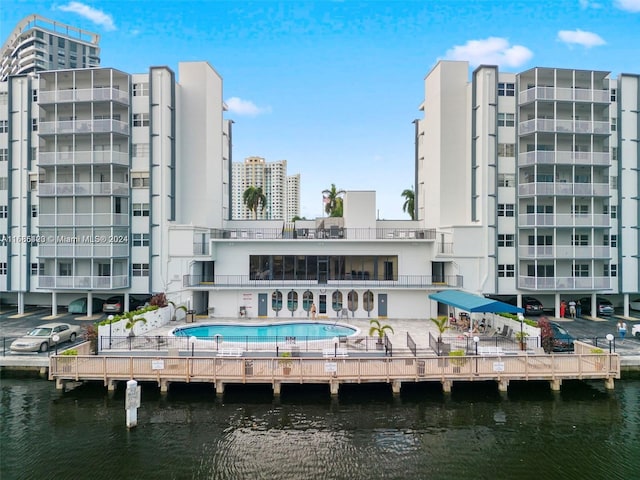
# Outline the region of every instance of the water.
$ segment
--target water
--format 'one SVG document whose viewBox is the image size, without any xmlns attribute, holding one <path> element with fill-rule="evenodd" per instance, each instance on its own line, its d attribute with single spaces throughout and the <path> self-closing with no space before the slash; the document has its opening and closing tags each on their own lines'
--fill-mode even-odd
<svg viewBox="0 0 640 480">
<path fill-rule="evenodd" d="M 252 341 L 272 341 L 274 337 L 299 337 L 328 338 L 353 335 L 357 332 L 356 328 L 338 324 L 330 323 L 292 322 L 288 323 L 266 324 L 209 324 L 176 328 L 173 333 L 177 336 L 194 336 L 198 338 L 211 338 L 220 334 L 223 338 L 232 337 L 252 337 Z"/>
<path fill-rule="evenodd" d="M 551 393 L 544 385 L 519 385 L 502 398 L 493 385 L 474 383 L 456 387 L 450 396 L 443 395 L 435 384 L 414 387 L 395 398 L 386 387 L 361 385 L 342 388 L 338 400 L 331 400 L 325 387 L 284 386 L 281 399 L 272 398 L 270 387 L 229 387 L 222 401 L 208 385 L 177 386 L 164 398 L 153 385 L 144 385 L 138 428 L 129 431 L 125 428 L 124 389 L 110 397 L 102 385 L 88 385 L 64 394 L 55 390 L 53 383 L 39 379 L 2 379 L 0 424 L 1 428 L 0 469 L 2 479 L 220 479 L 490 479 L 640 479 L 640 380 L 618 381 L 614 392 L 607 393 L 600 383 L 567 383 L 560 394 Z"/>
</svg>

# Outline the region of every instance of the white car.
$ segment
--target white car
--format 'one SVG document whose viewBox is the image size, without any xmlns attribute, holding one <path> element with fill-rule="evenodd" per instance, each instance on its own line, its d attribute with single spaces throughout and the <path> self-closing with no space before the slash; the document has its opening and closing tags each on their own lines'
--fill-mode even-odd
<svg viewBox="0 0 640 480">
<path fill-rule="evenodd" d="M 636 324 L 632 326 L 631 335 L 636 337 L 636 338 L 640 339 L 640 324 Z"/>
<path fill-rule="evenodd" d="M 80 327 L 63 323 L 47 323 L 39 326 L 29 331 L 26 335 L 15 340 L 10 346 L 10 350 L 16 352 L 46 352 L 50 347 L 67 341 L 71 342 L 75 341 L 80 332 Z"/>
<path fill-rule="evenodd" d="M 629 305 L 632 310 L 640 311 L 640 298 L 637 298 L 637 299 L 630 301 Z"/>
</svg>

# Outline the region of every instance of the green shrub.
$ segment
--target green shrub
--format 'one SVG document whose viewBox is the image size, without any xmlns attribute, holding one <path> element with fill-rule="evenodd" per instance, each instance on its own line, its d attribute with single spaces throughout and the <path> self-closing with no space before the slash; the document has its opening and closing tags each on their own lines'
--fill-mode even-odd
<svg viewBox="0 0 640 480">
<path fill-rule="evenodd" d="M 68 356 L 74 356 L 78 355 L 78 350 L 76 349 L 69 349 L 62 352 L 61 355 Z"/>
</svg>

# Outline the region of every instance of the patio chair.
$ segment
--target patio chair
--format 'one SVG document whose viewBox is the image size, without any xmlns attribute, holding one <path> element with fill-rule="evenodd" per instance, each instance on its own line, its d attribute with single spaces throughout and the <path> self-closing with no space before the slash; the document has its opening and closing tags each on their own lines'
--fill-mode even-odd
<svg viewBox="0 0 640 480">
<path fill-rule="evenodd" d="M 507 338 L 509 331 L 509 328 L 506 324 L 505 326 L 504 324 L 503 329 L 499 334 L 499 336 Z"/>
</svg>

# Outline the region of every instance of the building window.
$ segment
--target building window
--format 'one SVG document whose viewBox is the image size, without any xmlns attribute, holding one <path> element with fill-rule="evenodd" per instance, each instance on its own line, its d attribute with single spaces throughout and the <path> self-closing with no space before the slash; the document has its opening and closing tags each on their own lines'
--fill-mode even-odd
<svg viewBox="0 0 640 480">
<path fill-rule="evenodd" d="M 38 100 L 38 91 L 37 89 L 33 89 L 32 92 L 32 100 L 33 102 L 37 102 Z"/>
<path fill-rule="evenodd" d="M 133 172 L 131 175 L 131 182 L 132 188 L 149 188 L 149 172 L 139 173 Z"/>
<path fill-rule="evenodd" d="M 617 89 L 613 88 L 610 91 L 610 101 L 612 102 L 616 102 L 617 100 Z"/>
<path fill-rule="evenodd" d="M 149 83 L 134 83 L 133 86 L 133 96 L 148 96 L 149 94 Z"/>
<path fill-rule="evenodd" d="M 6 91 L 1 91 L 0 94 L 0 105 L 6 105 L 8 102 L 8 92 Z"/>
<path fill-rule="evenodd" d="M 7 275 L 7 268 L 8 270 L 7 264 L 6 262 L 0 262 L 0 275 Z"/>
<path fill-rule="evenodd" d="M 136 127 L 145 127 L 149 126 L 149 114 L 147 113 L 140 113 L 138 114 L 134 114 L 133 117 L 133 126 Z"/>
<path fill-rule="evenodd" d="M 608 246 L 616 248 L 617 246 L 617 235 L 613 235 L 605 234 L 603 236 L 603 244 L 604 246 Z"/>
<path fill-rule="evenodd" d="M 133 277 L 148 277 L 149 275 L 149 264 L 141 263 L 134 263 L 132 267 L 132 273 Z"/>
<path fill-rule="evenodd" d="M 498 174 L 498 186 L 501 187 L 515 187 L 515 174 Z"/>
<path fill-rule="evenodd" d="M 515 265 L 511 264 L 499 264 L 498 267 L 498 277 L 514 277 L 515 275 Z"/>
<path fill-rule="evenodd" d="M 572 214 L 575 215 L 588 215 L 589 213 L 589 206 L 588 204 L 585 204 L 581 205 L 572 205 Z"/>
<path fill-rule="evenodd" d="M 498 247 L 514 247 L 515 242 L 514 239 L 514 234 L 498 234 Z"/>
<path fill-rule="evenodd" d="M 136 158 L 140 157 L 144 158 L 148 158 L 149 156 L 149 144 L 147 143 L 138 143 L 132 145 L 132 156 Z"/>
<path fill-rule="evenodd" d="M 499 143 L 498 146 L 498 156 L 501 157 L 515 157 L 515 144 L 509 144 Z"/>
<path fill-rule="evenodd" d="M 148 217 L 150 213 L 149 208 L 149 204 L 147 203 L 134 203 L 133 206 L 133 216 L 136 217 L 134 216 Z"/>
<path fill-rule="evenodd" d="M 4 205 L 0 205 L 0 218 L 8 218 L 8 206 Z"/>
<path fill-rule="evenodd" d="M 513 83 L 504 83 L 500 82 L 499 84 L 498 82 L 498 96 L 514 96 L 515 94 L 515 84 Z"/>
<path fill-rule="evenodd" d="M 31 275 L 44 275 L 44 263 L 31 263 Z"/>
<path fill-rule="evenodd" d="M 68 262 L 63 262 L 59 263 L 59 276 L 72 276 L 72 263 Z"/>
<path fill-rule="evenodd" d="M 7 190 L 8 188 L 8 177 L 0 177 L 0 190 Z"/>
<path fill-rule="evenodd" d="M 610 176 L 610 188 L 613 189 L 618 189 L 618 177 L 616 176 Z"/>
<path fill-rule="evenodd" d="M 613 117 L 611 119 L 611 132 L 613 132 L 617 131 L 617 118 Z"/>
<path fill-rule="evenodd" d="M 610 208 L 610 218 L 612 219 L 616 219 L 617 217 L 617 205 L 611 205 Z"/>
<path fill-rule="evenodd" d="M 511 113 L 498 113 L 498 126 L 508 127 L 512 127 L 515 126 L 515 114 Z"/>
<path fill-rule="evenodd" d="M 36 118 L 32 119 L 32 131 L 38 131 L 38 119 L 34 119 Z"/>
<path fill-rule="evenodd" d="M 38 205 L 32 205 L 31 208 L 31 216 L 32 218 L 36 218 L 38 215 Z"/>
<path fill-rule="evenodd" d="M 540 265 L 527 265 L 527 276 L 531 277 L 550 278 L 554 277 L 554 265 L 544 265 L 538 264 Z"/>
<path fill-rule="evenodd" d="M 587 264 L 574 264 L 572 267 L 573 273 L 573 277 L 589 277 L 589 265 Z"/>
<path fill-rule="evenodd" d="M 618 148 L 616 147 L 612 147 L 611 150 L 611 156 L 612 160 L 618 160 Z"/>
<path fill-rule="evenodd" d="M 148 247 L 149 245 L 149 234 L 145 233 L 141 233 L 135 234 L 135 233 L 132 235 L 133 247 Z"/>
<path fill-rule="evenodd" d="M 0 148 L 0 162 L 4 161 L 8 161 L 8 149 L 6 148 Z"/>
<path fill-rule="evenodd" d="M 611 264 L 610 267 L 610 276 L 612 277 L 616 277 L 617 275 L 617 265 L 615 264 Z"/>
<path fill-rule="evenodd" d="M 588 246 L 589 244 L 589 238 L 587 234 L 575 234 L 573 235 L 572 236 L 572 246 Z"/>
<path fill-rule="evenodd" d="M 498 204 L 498 216 L 513 217 L 514 217 L 514 204 Z"/>
<path fill-rule="evenodd" d="M 7 133 L 8 131 L 8 120 L 0 120 L 0 133 Z"/>
</svg>

